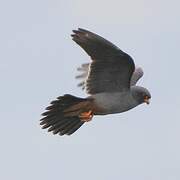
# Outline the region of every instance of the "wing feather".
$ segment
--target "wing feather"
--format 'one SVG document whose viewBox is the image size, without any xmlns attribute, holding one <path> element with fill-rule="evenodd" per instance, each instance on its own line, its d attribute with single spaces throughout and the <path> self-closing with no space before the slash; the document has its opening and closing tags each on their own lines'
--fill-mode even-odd
<svg viewBox="0 0 180 180">
<path fill-rule="evenodd" d="M 130 87 L 130 82 L 132 74 L 134 71 L 135 67 L 133 59 L 127 54 L 110 42 L 96 34 L 86 30 L 78 28 L 80 29 L 76 30 L 73 30 L 74 34 L 72 34 L 73 39 L 78 45 L 84 49 L 91 58 L 92 62 L 89 69 L 88 76 L 86 83 L 86 88 L 88 93 L 90 94 L 94 94 L 104 92 L 111 92 L 124 91 L 129 89 Z"/>
</svg>

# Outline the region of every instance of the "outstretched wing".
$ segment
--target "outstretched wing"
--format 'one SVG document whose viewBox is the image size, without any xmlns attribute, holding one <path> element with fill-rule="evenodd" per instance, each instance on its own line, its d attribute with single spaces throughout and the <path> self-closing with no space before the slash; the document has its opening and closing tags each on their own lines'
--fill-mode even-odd
<svg viewBox="0 0 180 180">
<path fill-rule="evenodd" d="M 142 68 L 140 67 L 136 67 L 135 70 L 132 75 L 131 80 L 131 84 L 130 82 L 131 86 L 137 85 L 136 84 L 141 77 L 142 77 L 144 73 Z"/>
<path fill-rule="evenodd" d="M 82 29 L 77 29 L 79 30 L 73 30 L 74 34 L 71 35 L 76 43 L 84 49 L 91 58 L 92 60 L 92 64 L 91 62 L 88 74 L 88 77 L 86 81 L 86 89 L 89 94 L 94 94 L 104 92 L 118 92 L 128 90 L 130 87 L 130 83 L 131 77 L 134 71 L 135 67 L 133 60 L 130 56 L 122 51 L 117 47 L 110 42 L 99 36 L 98 35 L 86 30 Z"/>
<path fill-rule="evenodd" d="M 83 88 L 81 89 L 84 90 L 86 85 L 85 84 L 86 80 L 88 76 L 88 72 L 90 64 L 89 63 L 83 64 L 81 66 L 77 68 L 77 71 L 80 72 L 79 75 L 78 75 L 74 78 L 82 80 L 80 81 L 82 82 L 78 83 L 78 87 L 79 87 Z"/>
<path fill-rule="evenodd" d="M 88 72 L 90 64 L 91 63 L 84 63 L 86 64 L 82 64 L 79 68 L 78 66 L 77 70 L 79 73 L 75 78 L 82 81 L 79 82 L 81 83 L 78 83 L 78 87 L 81 87 L 83 91 L 85 89 L 86 85 L 86 80 L 88 76 Z M 133 73 L 131 78 L 130 85 L 132 86 L 136 85 L 138 81 L 144 74 L 143 69 L 140 67 L 136 67 L 134 72 Z"/>
</svg>

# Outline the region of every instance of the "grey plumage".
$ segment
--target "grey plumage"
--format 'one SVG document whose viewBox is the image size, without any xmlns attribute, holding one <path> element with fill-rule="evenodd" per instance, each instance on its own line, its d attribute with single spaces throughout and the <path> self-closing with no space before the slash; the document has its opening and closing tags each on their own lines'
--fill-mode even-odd
<svg viewBox="0 0 180 180">
<path fill-rule="evenodd" d="M 143 72 L 142 68 L 136 68 L 133 59 L 127 54 L 110 42 L 96 34 L 80 28 L 77 30 L 73 30 L 72 38 L 91 58 L 91 63 L 83 64 L 77 70 L 82 73 L 75 77 L 82 80 L 78 85 L 84 89 L 84 87 L 89 95 L 87 98 L 80 98 L 70 95 L 59 96 L 56 100 L 51 102 L 51 105 L 46 108 L 46 112 L 41 115 L 45 116 L 41 120 L 42 128 L 46 128 L 54 134 L 65 135 L 71 135 L 85 123 L 92 119 L 93 115 L 102 115 L 125 112 L 145 102 L 148 103 L 151 96 L 150 92 L 145 88 L 136 85 L 139 79 L 143 76 Z"/>
<path fill-rule="evenodd" d="M 142 77 L 144 73 L 141 67 L 136 67 L 135 70 L 132 75 L 130 85 L 133 86 L 137 84 L 138 80 Z"/>
<path fill-rule="evenodd" d="M 129 89 L 130 85 L 130 81 L 133 71 L 134 73 L 135 66 L 133 61 L 131 57 L 127 54 L 108 41 L 101 37 L 93 33 L 83 29 L 79 29 L 78 31 L 73 31 L 75 34 L 72 35 L 74 41 L 82 47 L 90 56 L 92 60 L 92 62 L 90 65 L 89 70 L 88 77 L 86 81 L 86 89 L 89 94 L 92 94 L 104 92 L 112 92 L 123 91 Z"/>
<path fill-rule="evenodd" d="M 145 97 L 152 98 L 148 90 L 142 87 L 136 85 L 138 81 L 144 74 L 142 68 L 138 67 L 135 68 L 134 62 L 132 58 L 127 54 L 111 43 L 98 35 L 83 29 L 77 29 L 72 36 L 74 41 L 84 49 L 88 54 L 91 58 L 92 62 L 90 63 L 82 64 L 77 70 L 83 73 L 75 77 L 78 79 L 83 79 L 79 85 L 84 89 L 95 99 L 96 103 L 100 105 L 107 110 L 102 114 L 118 113 L 123 112 L 135 107 L 140 104 L 144 102 Z"/>
<path fill-rule="evenodd" d="M 81 87 L 83 91 L 86 87 L 86 80 L 88 77 L 88 72 L 90 67 L 90 63 L 84 63 L 86 64 L 82 64 L 79 68 L 78 66 L 77 71 L 80 73 L 76 76 L 75 77 L 76 79 L 81 80 L 79 84 L 78 82 L 78 87 Z M 130 86 L 133 86 L 137 84 L 138 80 L 142 77 L 144 73 L 142 68 L 140 67 L 135 67 L 135 69 L 132 75 L 130 83 Z"/>
<path fill-rule="evenodd" d="M 77 71 L 80 73 L 76 76 L 75 77 L 76 79 L 80 79 L 81 81 L 82 82 L 78 83 L 78 87 L 81 87 L 83 91 L 85 89 L 85 85 L 87 77 L 88 77 L 88 73 L 90 64 L 88 63 L 84 64 L 81 65 L 81 66 L 77 68 Z"/>
</svg>

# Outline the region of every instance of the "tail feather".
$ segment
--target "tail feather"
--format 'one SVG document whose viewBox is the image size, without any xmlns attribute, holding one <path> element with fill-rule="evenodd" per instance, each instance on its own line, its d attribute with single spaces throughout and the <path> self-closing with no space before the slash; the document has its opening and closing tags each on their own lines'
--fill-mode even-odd
<svg viewBox="0 0 180 180">
<path fill-rule="evenodd" d="M 53 126 L 53 125 L 58 123 L 58 121 L 59 123 L 59 118 L 55 117 L 50 117 L 52 118 L 48 117 L 39 124 L 44 126 L 42 126 L 42 129 L 45 129 L 51 126 Z M 63 120 L 60 121 L 61 123 Z"/>
<path fill-rule="evenodd" d="M 68 126 L 69 123 L 72 123 L 69 121 L 65 121 L 67 122 L 62 124 L 58 126 L 56 126 L 53 130 L 53 134 L 61 133 L 59 132 L 61 131 Z"/>
<path fill-rule="evenodd" d="M 40 126 L 41 124 L 43 129 L 49 128 L 48 129 L 48 131 L 50 131 L 54 134 L 65 135 L 63 134 L 70 135 L 72 134 L 81 127 L 84 123 L 85 122 L 81 121 L 78 114 L 80 110 L 75 109 L 74 112 L 70 112 L 68 116 L 67 117 L 68 112 L 65 113 L 66 110 L 79 103 L 86 102 L 88 101 L 88 99 L 80 98 L 78 98 L 74 96 L 66 94 L 66 95 L 58 97 L 56 100 L 51 102 L 51 105 L 46 108 L 46 112 L 45 112 L 41 115 L 44 116 L 40 121 Z"/>
<path fill-rule="evenodd" d="M 67 132 L 67 135 L 71 135 L 72 134 L 82 126 L 84 122 L 79 122 Z"/>
<path fill-rule="evenodd" d="M 74 128 L 77 124 L 82 123 L 82 124 L 84 123 L 78 120 L 76 118 L 73 122 L 69 123 L 64 127 L 60 133 L 61 135 L 68 134 L 69 131 Z"/>
<path fill-rule="evenodd" d="M 68 119 L 64 119 L 56 123 L 51 125 L 51 126 L 48 130 L 48 132 L 53 131 L 59 128 L 60 127 L 62 127 L 68 123 L 69 121 L 66 120 Z"/>
<path fill-rule="evenodd" d="M 70 119 L 64 119 L 64 120 L 59 122 L 56 124 L 52 126 L 50 126 L 52 127 L 48 129 L 49 133 L 51 131 L 54 133 L 52 134 L 57 134 L 58 132 L 62 131 L 68 127 L 70 125 L 72 125 L 76 123 L 76 119 L 73 120 L 72 118 Z"/>
</svg>

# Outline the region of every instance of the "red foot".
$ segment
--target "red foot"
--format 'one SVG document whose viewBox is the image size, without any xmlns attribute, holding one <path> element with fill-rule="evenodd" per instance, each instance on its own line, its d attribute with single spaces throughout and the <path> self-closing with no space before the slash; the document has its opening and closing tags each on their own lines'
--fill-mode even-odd
<svg viewBox="0 0 180 180">
<path fill-rule="evenodd" d="M 81 113 L 79 116 L 80 120 L 84 122 L 88 122 L 92 120 L 93 114 L 94 113 L 90 110 L 91 111 Z"/>
</svg>

